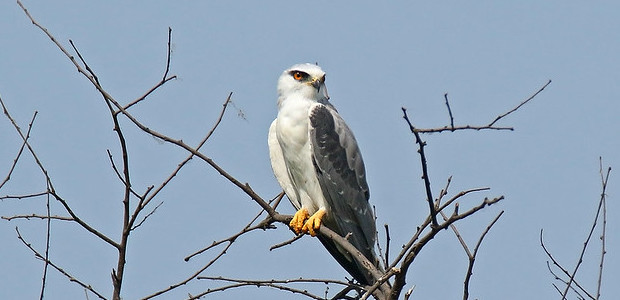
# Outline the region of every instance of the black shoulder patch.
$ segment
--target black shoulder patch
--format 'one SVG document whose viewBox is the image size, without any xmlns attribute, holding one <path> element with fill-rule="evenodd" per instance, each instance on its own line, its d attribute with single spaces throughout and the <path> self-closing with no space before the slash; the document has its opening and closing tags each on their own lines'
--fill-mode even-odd
<svg viewBox="0 0 620 300">
<path fill-rule="evenodd" d="M 314 129 L 314 134 L 313 138 L 315 142 L 315 155 L 318 162 L 318 167 L 321 168 L 323 173 L 335 173 L 341 177 L 342 181 L 351 187 L 357 188 L 358 182 L 354 171 L 349 166 L 346 151 L 340 143 L 340 138 L 338 134 L 335 130 L 335 122 L 331 113 L 327 107 L 323 105 L 318 105 L 310 112 L 310 121 L 311 125 Z"/>
</svg>

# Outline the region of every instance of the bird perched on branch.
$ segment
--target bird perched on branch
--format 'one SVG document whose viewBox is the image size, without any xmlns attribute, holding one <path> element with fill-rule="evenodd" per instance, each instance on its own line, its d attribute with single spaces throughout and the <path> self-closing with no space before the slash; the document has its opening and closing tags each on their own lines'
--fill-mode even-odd
<svg viewBox="0 0 620 300">
<path fill-rule="evenodd" d="M 325 226 L 348 240 L 357 249 L 373 264 L 378 265 L 378 260 L 375 254 L 376 228 L 373 212 L 369 202 L 369 189 L 366 181 L 364 164 L 356 141 L 352 132 L 330 102 L 325 83 L 325 72 L 318 66 L 311 64 L 297 64 L 284 71 L 278 81 L 278 115 L 270 126 L 268 140 L 272 168 L 279 183 L 297 211 L 289 226 L 297 233 L 308 233 L 313 236 L 317 236 L 329 252 L 359 283 L 368 285 L 374 282 L 373 278 L 363 266 L 347 251 L 330 239 L 316 233 L 321 226 Z"/>
</svg>

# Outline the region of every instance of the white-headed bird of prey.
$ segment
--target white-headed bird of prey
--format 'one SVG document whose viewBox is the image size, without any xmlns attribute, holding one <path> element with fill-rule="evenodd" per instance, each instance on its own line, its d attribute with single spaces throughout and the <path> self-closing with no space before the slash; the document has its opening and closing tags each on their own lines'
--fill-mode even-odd
<svg viewBox="0 0 620 300">
<path fill-rule="evenodd" d="M 325 83 L 325 72 L 318 66 L 311 64 L 298 64 L 284 71 L 278 81 L 278 115 L 270 126 L 268 140 L 272 168 L 279 183 L 297 211 L 289 225 L 298 233 L 308 233 L 313 236 L 322 225 L 344 237 L 372 263 L 378 265 L 378 260 L 374 251 L 376 236 L 375 216 L 369 203 L 369 190 L 365 176 L 365 168 L 359 148 L 352 132 L 330 102 Z M 319 239 L 329 252 L 359 283 L 368 285 L 374 282 L 369 273 L 354 259 L 350 253 L 327 237 L 318 235 Z"/>
</svg>

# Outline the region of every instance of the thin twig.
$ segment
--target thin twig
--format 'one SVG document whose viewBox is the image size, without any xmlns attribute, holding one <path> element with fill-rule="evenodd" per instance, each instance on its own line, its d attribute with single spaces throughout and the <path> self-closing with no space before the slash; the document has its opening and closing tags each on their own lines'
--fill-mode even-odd
<svg viewBox="0 0 620 300">
<path fill-rule="evenodd" d="M 343 288 L 342 290 L 335 294 L 330 298 L 328 299 L 333 300 L 358 300 L 361 294 L 362 290 L 362 288 L 358 286 L 351 284 L 350 285 Z M 358 294 L 353 296 L 348 296 L 348 294 L 352 291 L 354 291 Z"/>
<path fill-rule="evenodd" d="M 468 194 L 476 192 L 487 191 L 491 189 L 488 187 L 481 187 L 479 188 L 474 188 L 462 191 L 458 193 L 444 203 L 440 205 L 438 211 L 442 211 L 443 210 L 450 205 L 460 198 L 463 197 Z"/>
<path fill-rule="evenodd" d="M 166 65 L 164 73 L 161 80 L 144 94 L 138 98 L 123 107 L 125 110 L 142 101 L 158 88 L 162 86 L 169 81 L 177 78 L 176 74 L 170 77 L 167 77 L 170 69 L 171 56 L 172 48 L 171 50 L 172 28 L 169 26 L 168 31 L 167 54 Z M 115 112 L 118 113 L 119 111 Z"/>
<path fill-rule="evenodd" d="M 578 290 L 572 286 L 570 287 L 571 289 L 576 295 L 579 299 L 583 299 L 585 298 L 581 295 L 580 291 L 587 295 L 590 299 L 594 300 L 595 298 L 590 294 L 581 286 L 575 282 L 575 286 L 580 289 Z M 565 280 L 558 276 L 553 270 L 548 260 L 546 263 L 548 270 L 554 277 L 554 279 L 559 281 L 567 285 L 568 281 Z M 556 284 L 552 284 L 552 285 L 558 293 L 558 295 L 562 296 L 562 291 L 558 288 Z"/>
<path fill-rule="evenodd" d="M 51 220 L 50 215 L 51 217 L 50 204 L 50 196 L 49 192 L 46 196 L 46 211 L 47 215 L 46 226 L 46 239 L 45 248 L 44 265 L 40 295 L 40 300 L 43 300 L 44 296 L 47 279 L 47 274 L 49 263 L 50 236 L 51 228 Z M 47 187 L 49 191 L 49 182 Z"/>
<path fill-rule="evenodd" d="M 469 255 L 469 262 L 467 271 L 466 276 L 464 281 L 463 300 L 467 300 L 469 297 L 469 284 L 473 273 L 473 269 L 478 250 L 484 238 L 494 224 L 497 222 L 504 212 L 503 209 L 492 221 L 486 228 L 479 238 L 474 248 L 474 252 Z"/>
<path fill-rule="evenodd" d="M 206 251 L 220 244 L 227 243 L 221 251 L 211 259 L 208 263 L 192 274 L 178 283 L 173 284 L 166 288 L 153 293 L 143 298 L 142 300 L 154 298 L 186 284 L 200 275 L 204 271 L 212 265 L 224 255 L 233 244 L 239 236 L 251 231 L 258 229 L 266 229 L 274 220 L 269 217 L 261 222 L 257 225 L 253 226 L 252 225 L 262 214 L 265 210 L 261 210 L 240 232 L 228 238 L 216 242 L 214 241 L 211 245 L 193 253 L 183 259 L 188 262 L 193 257 Z M 280 193 L 277 197 L 271 200 L 278 202 L 284 195 L 284 193 Z M 292 215 L 288 220 L 292 219 Z M 280 215 L 286 217 L 288 216 Z"/>
<path fill-rule="evenodd" d="M 275 250 L 282 247 L 289 245 L 298 240 L 302 238 L 305 234 L 299 234 L 290 239 L 280 243 L 274 245 L 269 248 L 270 251 Z"/>
<path fill-rule="evenodd" d="M 541 229 L 539 238 L 540 244 L 547 256 L 558 269 L 564 273 L 567 278 L 571 278 L 571 275 L 568 270 L 567 270 L 560 264 L 546 247 L 544 243 L 543 236 L 543 229 Z M 594 299 L 594 297 L 589 294 L 579 283 L 580 282 L 576 281 L 573 277 L 573 282 L 575 286 L 577 286 L 580 290 L 586 294 L 592 299 Z M 555 274 L 551 272 L 555 277 L 555 279 L 559 280 L 566 284 L 568 286 L 570 286 L 567 281 L 565 281 L 560 278 Z M 561 296 L 563 292 L 558 289 L 559 296 L 560 294 Z M 574 290 L 573 286 L 570 288 Z"/>
<path fill-rule="evenodd" d="M 30 135 L 33 124 L 37 115 L 37 111 L 35 111 L 31 120 L 28 126 L 28 129 L 26 133 L 25 139 L 22 143 L 18 152 L 5 178 L 0 185 L 0 189 L 9 181 L 14 170 L 22 154 Z M 0 103 L 2 106 L 4 114 L 8 116 L 8 111 L 6 108 L 4 103 L 0 96 Z"/>
<path fill-rule="evenodd" d="M 172 32 L 172 28 L 170 27 L 169 26 L 168 30 L 167 57 L 166 66 L 165 71 L 162 77 L 162 81 L 166 81 L 168 73 L 169 73 L 171 57 L 171 51 L 172 53 L 171 46 Z"/>
<path fill-rule="evenodd" d="M 112 155 L 110 150 L 108 148 L 107 150 L 108 158 L 109 158 L 111 165 L 111 166 L 118 178 L 124 186 L 127 186 L 128 184 L 123 177 L 123 176 L 118 169 L 115 163 Z M 143 197 L 136 192 L 130 186 L 130 192 L 135 196 L 139 198 Z"/>
<path fill-rule="evenodd" d="M 41 192 L 37 193 L 22 195 L 7 195 L 0 197 L 0 200 L 14 199 L 21 200 L 21 199 L 34 198 L 46 195 L 50 192 L 46 191 L 45 192 Z"/>
<path fill-rule="evenodd" d="M 462 213 L 452 215 L 447 221 L 443 222 L 436 227 L 431 226 L 431 230 L 423 236 L 421 236 L 423 230 L 431 223 L 430 216 L 428 216 L 407 245 L 404 246 L 403 249 L 399 255 L 394 261 L 390 267 L 394 268 L 396 264 L 400 263 L 400 272 L 396 274 L 389 299 L 398 299 L 399 296 L 406 282 L 407 271 L 420 251 L 428 242 L 434 238 L 437 233 L 446 228 L 451 224 L 457 221 L 467 217 L 486 207 L 494 204 L 504 199 L 505 197 L 501 196 L 492 199 L 486 198 L 479 204 Z"/>
<path fill-rule="evenodd" d="M 426 157 L 424 151 L 424 147 L 426 144 L 421 138 L 416 128 L 412 124 L 407 114 L 406 108 L 402 107 L 403 117 L 409 126 L 410 130 L 415 136 L 416 142 L 419 146 L 418 151 L 420 157 L 423 175 L 422 175 L 425 185 L 425 189 L 427 197 L 427 201 L 429 205 L 429 215 L 432 221 L 432 226 L 436 227 L 438 226 L 437 217 L 436 218 L 437 212 L 433 203 L 433 198 L 431 186 Z"/>
<path fill-rule="evenodd" d="M 50 194 L 58 201 L 59 201 L 67 212 L 74 220 L 77 223 L 87 230 L 114 247 L 118 248 L 119 244 L 114 241 L 88 224 L 76 215 L 65 200 L 61 196 L 57 194 L 50 178 L 47 170 L 30 144 L 21 129 L 17 124 L 4 105 L 3 106 L 5 115 L 11 122 L 13 126 L 22 139 L 35 161 L 35 162 L 45 177 L 48 185 L 48 191 L 42 193 L 20 196 L 9 196 L 1 197 L 0 199 L 17 198 L 19 199 L 29 197 L 33 197 Z M 35 25 L 43 30 L 49 35 L 48 32 L 34 21 L 28 12 L 23 6 L 19 0 L 18 3 L 27 15 Z"/>
<path fill-rule="evenodd" d="M 446 185 L 443 189 L 441 189 L 438 197 L 436 200 L 435 206 L 439 207 L 444 196 L 446 196 L 448 193 L 449 188 L 451 183 L 452 177 L 453 176 L 449 176 L 447 180 Z"/>
<path fill-rule="evenodd" d="M 452 224 L 449 226 L 457 238 L 464 250 L 468 258 L 471 259 L 473 255 L 472 254 L 467 244 L 461 235 L 456 226 L 457 225 Z M 445 222 L 446 221 L 450 218 L 442 211 L 440 211 L 440 213 Z"/>
<path fill-rule="evenodd" d="M 72 47 L 78 56 L 78 57 L 80 60 L 84 65 L 84 66 L 94 81 L 98 84 L 100 84 L 99 80 L 95 73 L 94 72 L 85 61 L 81 54 L 78 50 L 74 43 L 70 38 L 69 41 L 69 42 Z"/>
<path fill-rule="evenodd" d="M 445 102 L 449 115 L 450 119 L 450 127 L 453 132 L 454 130 L 454 120 L 453 116 L 449 102 L 448 97 L 448 93 L 446 93 L 444 94 Z"/>
<path fill-rule="evenodd" d="M 110 103 L 140 129 L 150 135 L 169 143 L 174 144 L 182 148 L 203 160 L 224 177 L 243 191 L 255 201 L 259 205 L 268 212 L 273 219 L 279 222 L 287 222 L 291 218 L 279 214 L 263 199 L 246 183 L 241 182 L 227 172 L 210 158 L 201 153 L 197 150 L 184 143 L 182 140 L 176 140 L 151 129 L 140 122 L 121 105 L 106 91 L 82 67 L 64 48 L 48 31 L 37 23 L 26 11 L 31 21 L 44 31 L 56 45 L 70 60 L 78 70 L 78 72 L 82 74 L 87 78 L 106 100 L 106 103 Z"/>
<path fill-rule="evenodd" d="M 602 189 L 600 202 L 602 203 L 602 226 L 600 240 L 601 238 L 601 255 L 599 267 L 599 271 L 597 283 L 597 287 L 596 300 L 600 299 L 604 261 L 606 253 L 606 226 L 607 220 L 606 215 L 606 189 L 611 170 L 611 166 L 607 168 L 606 175 L 604 175 L 603 170 L 602 158 L 599 156 L 599 167 L 601 178 Z"/>
<path fill-rule="evenodd" d="M 562 296 L 562 300 L 564 300 L 566 297 L 570 286 L 575 279 L 578 270 L 583 260 L 584 255 L 590 240 L 596 227 L 603 204 L 605 202 L 606 184 L 606 180 L 603 185 L 601 195 L 596 214 L 588 235 L 583 245 L 578 261 L 569 278 L 568 283 L 563 292 Z M 609 177 L 609 170 L 607 175 Z"/>
<path fill-rule="evenodd" d="M 136 229 L 142 225 L 149 217 L 153 215 L 156 211 L 164 202 L 162 200 L 160 203 L 155 206 L 152 210 L 143 217 L 141 221 L 140 221 L 131 228 L 131 232 L 132 231 Z"/>
<path fill-rule="evenodd" d="M 376 299 L 378 296 L 374 295 L 375 291 L 380 289 L 383 287 L 389 288 L 380 292 L 379 297 L 384 297 L 388 294 L 385 292 L 390 291 L 389 287 L 390 288 L 388 280 L 396 274 L 400 273 L 400 269 L 396 268 L 390 269 L 373 283 L 370 287 L 366 288 L 364 293 L 360 299 L 361 300 L 367 300 L 371 296 L 375 296 Z"/>
<path fill-rule="evenodd" d="M 168 184 L 179 172 L 195 155 L 194 153 L 190 153 L 182 162 L 178 164 L 174 171 L 158 186 L 149 197 L 144 199 L 139 205 L 140 207 L 144 207 Z M 227 97 L 222 105 L 222 108 L 219 115 L 214 124 L 210 130 L 204 138 L 198 144 L 195 149 L 197 151 L 206 143 L 218 127 L 222 120 L 232 96 L 232 91 Z"/>
<path fill-rule="evenodd" d="M 310 293 L 305 289 L 298 289 L 287 286 L 287 284 L 296 283 L 311 283 L 332 284 L 336 284 L 345 286 L 349 286 L 349 283 L 334 280 L 312 279 L 306 279 L 300 278 L 296 279 L 276 280 L 275 279 L 269 280 L 260 280 L 238 279 L 219 277 L 201 277 L 198 279 L 203 279 L 217 281 L 231 282 L 232 284 L 208 290 L 199 294 L 190 296 L 188 299 L 198 299 L 204 296 L 212 293 L 224 291 L 229 289 L 248 286 L 269 287 L 293 293 L 294 294 L 300 294 L 312 299 L 323 300 L 326 298 Z"/>
<path fill-rule="evenodd" d="M 548 80 L 546 84 L 545 84 L 538 90 L 532 95 L 528 98 L 515 107 L 505 113 L 498 116 L 490 123 L 486 126 L 491 127 L 496 123 L 496 122 L 512 113 L 516 111 L 521 107 L 533 99 L 549 85 L 552 81 Z"/>
<path fill-rule="evenodd" d="M 391 238 L 390 237 L 389 227 L 388 224 L 384 224 L 384 226 L 386 234 L 386 246 L 385 257 L 384 266 L 387 270 L 389 263 L 389 254 Z"/>
<path fill-rule="evenodd" d="M 480 126 L 465 125 L 463 126 L 455 126 L 453 127 L 449 126 L 445 126 L 437 128 L 415 128 L 420 133 L 438 133 L 448 131 L 455 132 L 453 131 L 472 130 L 478 131 L 487 130 L 508 131 L 512 131 L 515 129 L 512 127 L 502 127 L 492 126 L 490 127 L 486 125 Z"/>
<path fill-rule="evenodd" d="M 532 95 L 522 102 L 508 111 L 504 113 L 499 115 L 492 121 L 486 125 L 478 126 L 468 125 L 454 126 L 453 122 L 453 118 L 447 97 L 447 93 L 444 95 L 450 116 L 451 122 L 449 126 L 445 126 L 437 128 L 416 128 L 417 132 L 422 133 L 437 133 L 447 131 L 452 131 L 450 132 L 465 130 L 474 130 L 478 131 L 485 130 L 505 130 L 512 131 L 515 129 L 512 127 L 499 127 L 495 125 L 498 121 L 513 113 L 529 102 L 533 99 L 547 87 L 551 82 L 549 79 L 545 84 Z"/>
<path fill-rule="evenodd" d="M 375 243 L 378 250 L 379 260 L 379 261 L 384 269 L 387 267 L 387 260 L 384 256 L 379 237 L 379 234 L 377 229 L 375 229 L 375 235 L 376 239 Z M 376 208 L 373 204 L 372 208 L 373 208 L 374 223 L 376 224 L 377 222 L 377 215 Z"/>
<path fill-rule="evenodd" d="M 415 285 L 413 286 L 408 290 L 407 291 L 404 296 L 404 299 L 407 300 L 408 300 L 411 295 L 413 292 L 415 288 Z"/>
<path fill-rule="evenodd" d="M 91 292 L 101 299 L 107 299 L 103 295 L 96 291 L 91 285 L 83 283 L 83 282 L 71 275 L 66 271 L 58 266 L 48 259 L 47 259 L 36 250 L 32 246 L 32 245 L 26 242 L 19 231 L 18 227 L 16 227 L 17 236 L 20 241 L 35 254 L 35 257 L 44 261 L 66 277 L 72 282 L 77 283 L 85 289 Z"/>
<path fill-rule="evenodd" d="M 382 296 L 387 295 L 390 291 L 391 287 L 387 281 L 382 281 L 381 280 L 385 274 L 379 269 L 344 237 L 341 236 L 325 226 L 321 226 L 319 229 L 319 234 L 328 238 L 341 248 L 348 252 L 355 261 L 364 268 L 367 274 L 363 274 L 367 277 L 370 276 L 374 280 L 368 280 L 375 283 L 381 281 L 378 287 L 375 288 Z"/>
<path fill-rule="evenodd" d="M 240 236 L 251 231 L 258 229 L 267 229 L 274 220 L 273 220 L 268 217 L 259 223 L 258 225 L 252 226 L 257 219 L 263 214 L 264 210 L 262 210 L 254 216 L 246 226 L 241 230 L 235 234 L 224 239 L 217 241 L 213 241 L 210 245 L 191 254 L 184 258 L 184 261 L 188 261 L 195 256 L 205 252 L 209 250 L 214 247 L 227 242 L 232 244 Z M 281 193 L 269 202 L 277 201 L 278 202 L 285 194 Z"/>
<path fill-rule="evenodd" d="M 221 281 L 241 283 L 247 282 L 258 283 L 278 283 L 282 284 L 299 283 L 312 283 L 335 284 L 345 286 L 352 285 L 348 282 L 342 281 L 339 280 L 327 279 L 309 278 L 309 279 L 304 278 L 282 279 L 257 280 L 245 279 L 240 279 L 230 278 L 219 276 L 215 277 L 211 276 L 200 276 L 196 279 L 205 280 Z"/>
<path fill-rule="evenodd" d="M 73 218 L 69 217 L 53 215 L 43 215 L 32 214 L 28 215 L 24 215 L 4 216 L 0 217 L 5 220 L 10 221 L 16 219 L 27 219 L 25 220 L 36 219 L 46 220 L 50 219 L 52 220 L 69 221 L 75 221 Z"/>
</svg>

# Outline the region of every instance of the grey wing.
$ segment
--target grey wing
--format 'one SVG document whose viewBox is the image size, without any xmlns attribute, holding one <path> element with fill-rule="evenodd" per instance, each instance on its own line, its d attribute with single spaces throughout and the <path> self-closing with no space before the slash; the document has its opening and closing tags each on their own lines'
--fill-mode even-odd
<svg viewBox="0 0 620 300">
<path fill-rule="evenodd" d="M 366 181 L 364 164 L 356 141 L 351 131 L 333 107 L 321 104 L 317 104 L 310 108 L 310 140 L 312 147 L 316 172 L 324 195 L 329 207 L 327 225 L 331 229 L 343 236 L 350 234 L 349 241 L 372 262 L 376 262 L 376 257 L 374 253 L 374 246 L 376 238 L 376 229 L 374 216 L 369 201 L 369 189 Z M 331 228 L 330 220 L 336 228 Z"/>
</svg>

